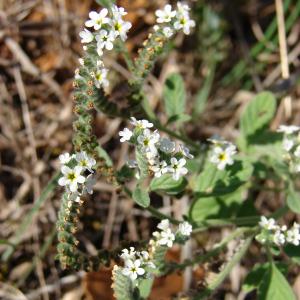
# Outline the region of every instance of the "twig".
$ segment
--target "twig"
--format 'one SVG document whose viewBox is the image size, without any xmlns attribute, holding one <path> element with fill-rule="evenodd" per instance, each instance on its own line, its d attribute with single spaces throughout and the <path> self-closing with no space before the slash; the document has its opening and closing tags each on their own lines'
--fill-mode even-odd
<svg viewBox="0 0 300 300">
<path fill-rule="evenodd" d="M 290 75 L 289 70 L 289 66 L 287 50 L 286 33 L 285 27 L 284 12 L 282 0 L 275 0 L 276 11 L 278 27 L 279 43 L 281 66 L 282 78 L 284 79 L 288 79 Z M 285 110 L 285 114 L 288 119 L 291 115 L 291 98 L 290 96 L 286 96 L 283 100 L 282 102 Z M 279 111 L 280 113 L 280 108 Z"/>
</svg>

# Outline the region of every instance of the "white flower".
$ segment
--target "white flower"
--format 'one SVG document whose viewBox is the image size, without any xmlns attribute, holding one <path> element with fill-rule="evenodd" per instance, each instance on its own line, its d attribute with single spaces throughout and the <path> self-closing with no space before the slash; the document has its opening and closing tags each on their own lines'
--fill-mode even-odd
<svg viewBox="0 0 300 300">
<path fill-rule="evenodd" d="M 170 228 L 168 228 L 160 233 L 160 239 L 157 241 L 159 245 L 165 245 L 170 248 L 173 246 L 173 243 L 175 239 L 175 235 L 172 232 Z"/>
<path fill-rule="evenodd" d="M 291 125 L 290 126 L 286 125 L 280 125 L 278 129 L 277 128 L 277 132 L 282 132 L 286 134 L 291 134 L 300 130 L 300 127 L 299 126 Z"/>
<path fill-rule="evenodd" d="M 185 222 L 179 224 L 178 231 L 181 235 L 188 236 L 190 236 L 192 232 L 192 225 L 185 221 Z"/>
<path fill-rule="evenodd" d="M 179 2 L 177 2 L 177 13 L 180 14 L 187 14 L 190 10 L 189 6 L 185 3 Z"/>
<path fill-rule="evenodd" d="M 124 41 L 127 39 L 127 34 L 128 30 L 132 27 L 132 24 L 129 22 L 123 21 L 122 19 L 118 18 L 119 19 L 115 19 L 111 20 L 111 25 L 113 29 L 114 35 L 117 36 L 115 37 L 120 36 L 121 40 Z"/>
<path fill-rule="evenodd" d="M 115 36 L 113 31 L 110 31 L 109 34 L 106 30 L 102 29 L 96 37 L 97 43 L 97 48 L 98 54 L 101 53 L 103 48 L 104 48 L 107 50 L 112 50 L 113 48 L 113 43 L 115 40 Z"/>
<path fill-rule="evenodd" d="M 151 152 L 155 151 L 156 149 L 155 145 L 159 140 L 160 137 L 158 132 L 156 131 L 155 130 L 152 134 L 151 131 L 148 129 L 144 129 L 142 134 L 137 137 L 137 139 L 138 143 L 142 145 L 144 152 Z M 155 150 L 154 149 L 155 147 Z"/>
<path fill-rule="evenodd" d="M 86 179 L 86 181 L 84 187 L 84 191 L 85 191 L 89 194 L 93 194 L 93 188 L 96 183 L 96 178 L 92 175 L 94 174 L 89 174 Z"/>
<path fill-rule="evenodd" d="M 145 152 L 146 150 L 145 155 L 148 161 L 149 165 L 153 166 L 158 164 L 158 152 L 156 147 L 154 146 L 156 145 L 150 145 L 150 147 L 146 148 L 143 149 Z"/>
<path fill-rule="evenodd" d="M 174 180 L 179 180 L 180 176 L 185 175 L 189 172 L 188 171 L 187 168 L 184 167 L 186 163 L 186 160 L 183 158 L 182 158 L 178 160 L 174 157 L 172 157 L 170 163 L 171 161 L 171 166 L 168 167 L 168 171 L 171 173 Z"/>
<path fill-rule="evenodd" d="M 230 144 L 224 148 L 219 146 L 215 146 L 213 149 L 213 153 L 210 159 L 211 162 L 217 165 L 217 168 L 220 170 L 224 170 L 227 164 L 228 165 L 232 165 L 233 163 L 232 155 L 236 154 L 236 148 L 234 145 Z"/>
<path fill-rule="evenodd" d="M 134 247 L 130 247 L 130 250 L 126 249 L 124 249 L 122 250 L 122 254 L 120 256 L 125 262 L 129 260 L 134 260 L 136 256 L 136 252 Z"/>
<path fill-rule="evenodd" d="M 109 85 L 109 81 L 107 79 L 108 69 L 107 69 L 103 67 L 98 67 L 96 72 L 94 72 L 90 75 L 95 79 L 95 84 L 97 88 L 106 87 Z"/>
<path fill-rule="evenodd" d="M 82 183 L 81 184 L 85 182 L 85 177 L 81 175 L 81 173 L 83 170 L 84 169 L 80 166 L 77 166 L 73 169 L 69 168 L 69 167 L 64 165 L 61 169 L 61 171 L 63 175 L 58 181 L 58 184 L 62 186 L 69 186 L 71 192 L 76 192 L 78 188 L 78 183 Z"/>
<path fill-rule="evenodd" d="M 142 268 L 141 267 L 141 260 L 138 259 L 134 261 L 130 260 L 126 260 L 126 264 L 122 272 L 125 276 L 129 276 L 129 277 L 132 281 L 136 280 L 138 276 L 141 276 L 145 274 L 145 270 Z"/>
<path fill-rule="evenodd" d="M 114 20 L 115 19 L 123 18 L 121 17 L 127 15 L 127 13 L 123 7 L 119 7 L 115 5 L 113 5 L 111 9 Z"/>
<path fill-rule="evenodd" d="M 89 43 L 94 39 L 94 35 L 89 30 L 85 29 L 79 33 L 79 35 L 81 39 L 81 43 Z"/>
<path fill-rule="evenodd" d="M 156 10 L 155 14 L 157 17 L 157 23 L 166 23 L 170 22 L 173 17 L 175 17 L 176 13 L 176 11 L 172 11 L 172 6 L 170 4 L 166 4 L 163 10 Z"/>
<path fill-rule="evenodd" d="M 137 120 L 136 118 L 132 117 L 131 116 L 131 121 L 130 123 L 135 126 L 135 127 L 139 129 L 143 129 L 152 128 L 153 126 L 154 125 L 147 120 Z"/>
<path fill-rule="evenodd" d="M 174 31 L 169 27 L 164 27 L 163 30 L 163 34 L 168 38 L 172 37 L 172 36 L 174 33 Z"/>
<path fill-rule="evenodd" d="M 294 141 L 293 140 L 286 137 L 283 139 L 283 149 L 286 151 L 290 151 L 294 145 Z"/>
<path fill-rule="evenodd" d="M 78 60 L 80 65 L 84 66 L 84 59 L 83 58 L 79 58 Z"/>
<path fill-rule="evenodd" d="M 273 236 L 273 242 L 278 246 L 284 245 L 285 243 L 285 236 L 280 230 L 276 230 Z"/>
<path fill-rule="evenodd" d="M 162 176 L 164 174 L 168 172 L 168 167 L 166 161 L 163 161 L 159 162 L 150 167 L 150 169 L 154 172 L 154 176 L 158 178 Z"/>
<path fill-rule="evenodd" d="M 190 159 L 193 159 L 194 157 L 190 152 L 189 148 L 188 148 L 182 144 L 180 144 L 179 147 L 179 152 L 184 156 Z"/>
<path fill-rule="evenodd" d="M 162 138 L 161 140 L 160 138 L 159 144 L 159 148 L 162 152 L 170 154 L 171 153 L 175 151 L 175 142 L 172 142 L 170 139 L 166 138 Z"/>
<path fill-rule="evenodd" d="M 286 236 L 286 240 L 287 242 L 292 244 L 296 246 L 299 246 L 300 244 L 300 237 L 299 224 L 295 223 L 294 223 L 293 227 L 287 231 Z"/>
<path fill-rule="evenodd" d="M 177 30 L 178 30 L 182 29 L 185 35 L 186 33 L 186 35 L 190 34 L 190 28 L 195 27 L 195 21 L 190 19 L 189 15 L 185 13 L 186 14 L 181 14 L 177 15 L 177 20 L 174 24 L 174 28 Z"/>
<path fill-rule="evenodd" d="M 96 160 L 92 157 L 88 156 L 86 152 L 85 151 L 81 151 L 81 152 L 76 154 L 75 158 L 80 166 L 84 169 L 83 170 L 87 169 L 88 170 L 91 172 L 93 172 L 92 169 L 96 164 Z"/>
<path fill-rule="evenodd" d="M 104 8 L 98 13 L 95 11 L 91 11 L 89 14 L 90 20 L 89 20 L 85 22 L 85 26 L 90 27 L 94 27 L 95 30 L 99 30 L 102 26 L 103 24 L 107 24 L 108 23 L 110 19 L 106 17 L 108 13 L 108 9 Z"/>
<path fill-rule="evenodd" d="M 300 145 L 298 146 L 297 147 L 295 151 L 294 154 L 297 158 L 300 158 Z"/>
<path fill-rule="evenodd" d="M 119 132 L 119 136 L 121 137 L 120 142 L 122 143 L 126 141 L 129 141 L 131 138 L 133 134 L 132 131 L 127 128 L 124 128 L 124 130 Z"/>
<path fill-rule="evenodd" d="M 264 216 L 261 216 L 261 221 L 260 219 L 259 225 L 263 228 L 267 230 L 273 230 L 277 228 L 278 228 L 278 226 L 273 218 L 268 219 Z"/>
<path fill-rule="evenodd" d="M 160 28 L 160 26 L 156 24 L 153 26 L 153 29 L 155 32 L 159 30 Z"/>
<path fill-rule="evenodd" d="M 129 168 L 136 168 L 138 165 L 136 160 L 131 159 L 127 161 L 127 164 Z"/>
<path fill-rule="evenodd" d="M 165 231 L 170 228 L 170 223 L 168 219 L 163 219 L 157 226 L 157 228 L 163 231 Z"/>
<path fill-rule="evenodd" d="M 59 154 L 59 159 L 61 164 L 67 164 L 72 158 L 72 156 L 68 153 L 64 153 L 60 155 Z"/>
<path fill-rule="evenodd" d="M 155 268 L 155 266 L 153 262 L 151 261 L 150 260 L 150 256 L 149 252 L 145 251 L 142 251 L 138 253 L 139 256 L 143 263 L 147 265 L 147 266 L 151 268 Z"/>
</svg>

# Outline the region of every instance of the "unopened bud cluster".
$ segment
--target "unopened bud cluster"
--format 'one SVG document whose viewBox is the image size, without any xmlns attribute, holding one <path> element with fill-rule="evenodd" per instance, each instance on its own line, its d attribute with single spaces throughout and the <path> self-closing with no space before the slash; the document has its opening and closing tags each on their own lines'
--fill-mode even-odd
<svg viewBox="0 0 300 300">
<path fill-rule="evenodd" d="M 146 120 L 136 120 L 135 118 L 131 118 L 131 123 L 134 127 L 133 131 L 127 128 L 119 132 L 121 142 L 129 142 L 135 146 L 137 150 L 142 154 L 147 162 L 149 171 L 153 172 L 155 177 L 159 177 L 166 173 L 172 174 L 173 180 L 179 180 L 180 177 L 185 175 L 189 172 L 186 167 L 186 158 L 192 159 L 193 157 L 188 148 L 183 145 L 176 147 L 176 143 L 165 137 L 161 137 L 157 130 L 151 131 L 153 124 Z M 134 168 L 138 166 L 137 162 L 134 160 L 129 160 L 129 167 Z"/>
</svg>

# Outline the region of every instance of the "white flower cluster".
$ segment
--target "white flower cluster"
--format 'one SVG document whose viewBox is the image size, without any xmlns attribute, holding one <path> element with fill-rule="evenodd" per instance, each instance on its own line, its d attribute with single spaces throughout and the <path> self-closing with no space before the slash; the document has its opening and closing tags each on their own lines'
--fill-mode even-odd
<svg viewBox="0 0 300 300">
<path fill-rule="evenodd" d="M 128 276 L 132 281 L 136 280 L 136 279 L 147 275 L 146 273 L 149 268 L 155 268 L 154 264 L 150 261 L 150 256 L 148 252 L 146 251 L 136 251 L 134 247 L 130 247 L 130 249 L 124 249 L 122 250 L 122 254 L 119 256 L 123 259 L 124 263 L 124 267 L 122 271 L 123 275 Z"/>
<path fill-rule="evenodd" d="M 114 42 L 119 38 L 124 42 L 127 38 L 127 31 L 131 28 L 132 24 L 122 19 L 127 13 L 124 8 L 113 5 L 110 12 L 104 7 L 100 12 L 92 11 L 88 14 L 90 19 L 85 22 L 85 26 L 89 28 L 93 28 L 95 32 L 92 32 L 86 28 L 78 34 L 80 35 L 82 44 L 89 44 L 93 42 L 96 43 L 96 50 L 100 58 L 97 63 L 97 70 L 91 74 L 95 81 L 95 83 L 98 88 L 108 86 L 109 82 L 108 83 L 107 77 L 108 69 L 105 68 L 101 58 L 103 56 L 104 50 L 112 50 L 114 46 Z M 88 50 L 88 47 L 84 45 L 84 50 Z"/>
<path fill-rule="evenodd" d="M 68 153 L 60 154 L 59 158 L 61 165 L 61 169 L 62 177 L 59 177 L 58 184 L 65 187 L 67 192 L 73 195 L 75 200 L 79 201 L 81 195 L 85 193 L 93 194 L 93 186 L 95 183 L 95 179 L 93 175 L 96 162 L 94 158 L 88 156 L 85 151 L 81 151 L 81 152 L 71 155 Z"/>
<path fill-rule="evenodd" d="M 219 170 L 223 170 L 225 169 L 227 165 L 232 165 L 234 162 L 233 157 L 237 152 L 236 146 L 233 144 L 229 142 L 220 140 L 212 139 L 207 139 L 214 144 L 213 146 L 212 153 L 209 161 L 216 165 Z"/>
<path fill-rule="evenodd" d="M 130 247 L 129 249 L 123 249 L 120 256 L 124 262 L 124 266 L 122 269 L 122 274 L 129 277 L 133 281 L 138 279 L 147 277 L 156 267 L 152 261 L 153 255 L 158 246 L 159 247 L 164 246 L 170 248 L 172 247 L 175 240 L 179 242 L 186 241 L 191 234 L 192 230 L 192 226 L 188 222 L 184 222 L 180 223 L 176 232 L 174 233 L 171 229 L 169 220 L 165 219 L 160 222 L 157 227 L 160 231 L 155 231 L 153 234 L 153 239 L 149 240 L 150 248 L 149 252 L 147 251 L 136 251 L 134 247 Z"/>
<path fill-rule="evenodd" d="M 285 152 L 285 157 L 289 163 L 291 170 L 291 171 L 296 173 L 300 172 L 300 127 L 298 126 L 292 125 L 288 126 L 286 125 L 282 125 L 278 128 L 277 132 L 282 132 L 284 136 L 282 144 Z"/>
<path fill-rule="evenodd" d="M 177 9 L 173 10 L 170 4 L 165 5 L 162 10 L 156 10 L 155 14 L 157 18 L 156 20 L 157 24 L 153 27 L 155 31 L 161 31 L 168 39 L 177 31 L 182 30 L 186 35 L 190 34 L 191 27 L 195 27 L 195 21 L 191 19 L 189 13 L 190 9 L 187 4 L 181 2 L 177 2 Z"/>
<path fill-rule="evenodd" d="M 153 127 L 153 124 L 146 120 L 136 120 L 133 116 L 130 123 L 134 126 L 134 130 L 132 131 L 127 128 L 119 132 L 120 140 L 122 143 L 127 141 L 137 146 L 140 151 L 144 154 L 148 162 L 149 169 L 153 172 L 156 178 L 168 173 L 172 174 L 173 180 L 179 180 L 180 177 L 186 175 L 188 171 L 186 167 L 186 160 L 184 157 L 192 159 L 193 157 L 188 148 L 180 144 L 176 151 L 176 143 L 165 137 L 161 137 L 157 130 L 153 131 L 153 132 L 149 129 Z M 128 165 L 131 167 L 136 167 L 137 163 L 133 160 L 131 160 Z"/>
<path fill-rule="evenodd" d="M 163 246 L 170 248 L 172 247 L 175 240 L 182 241 L 183 239 L 183 241 L 190 237 L 190 236 L 192 232 L 192 225 L 185 221 L 179 224 L 177 231 L 175 232 L 172 231 L 169 220 L 168 219 L 164 219 L 159 223 L 157 227 L 160 231 L 157 231 L 153 232 L 153 239 L 150 240 L 150 245 L 152 248 L 151 253 L 155 252 L 156 247 Z"/>
<path fill-rule="evenodd" d="M 273 243 L 278 246 L 282 246 L 288 243 L 298 246 L 300 245 L 300 226 L 298 223 L 294 223 L 292 227 L 288 230 L 286 225 L 279 226 L 273 218 L 268 219 L 264 216 L 262 216 L 259 224 L 262 230 L 260 234 L 256 236 L 256 239 L 263 244 L 268 243 Z"/>
</svg>

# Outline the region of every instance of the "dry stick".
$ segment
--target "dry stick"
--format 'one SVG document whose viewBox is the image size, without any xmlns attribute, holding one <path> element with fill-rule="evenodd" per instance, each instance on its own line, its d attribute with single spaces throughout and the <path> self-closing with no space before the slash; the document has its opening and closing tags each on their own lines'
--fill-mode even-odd
<svg viewBox="0 0 300 300">
<path fill-rule="evenodd" d="M 13 72 L 18 92 L 21 102 L 22 113 L 27 135 L 29 140 L 29 142 L 31 149 L 31 159 L 32 169 L 34 170 L 35 166 L 37 166 L 38 160 L 38 158 L 36 148 L 36 143 L 34 135 L 31 121 L 30 116 L 29 106 L 28 106 L 26 93 L 24 83 L 22 79 L 21 73 L 19 68 L 13 68 Z M 33 176 L 33 181 L 34 195 L 35 201 L 40 195 L 40 183 L 38 177 Z"/>
<path fill-rule="evenodd" d="M 281 69 L 281 65 L 278 65 L 273 71 L 269 73 L 265 80 L 263 82 L 263 86 L 268 88 L 269 87 L 273 84 L 278 77 L 280 77 Z M 298 43 L 290 52 L 288 55 L 288 62 L 290 63 L 294 61 L 295 61 L 300 54 L 300 43 Z"/>
<path fill-rule="evenodd" d="M 40 72 L 38 68 L 32 63 L 30 59 L 24 51 L 19 45 L 18 43 L 11 38 L 7 37 L 6 39 L 5 37 L 5 44 L 14 55 L 17 60 L 20 64 L 22 68 L 22 71 L 35 77 L 39 77 L 43 83 L 47 85 L 56 95 L 60 100 L 61 102 L 65 102 L 64 99 L 65 98 L 59 86 L 56 81 L 51 78 L 48 74 L 44 74 Z"/>
<path fill-rule="evenodd" d="M 278 27 L 279 42 L 280 54 L 281 67 L 282 77 L 284 79 L 288 79 L 290 75 L 289 72 L 289 65 L 287 51 L 287 46 L 285 28 L 284 12 L 282 0 L 275 0 L 276 11 Z M 284 97 L 282 102 L 279 107 L 277 117 L 276 115 L 276 120 L 278 120 L 280 112 L 281 112 L 283 107 L 285 111 L 285 115 L 288 119 L 291 115 L 291 97 L 289 96 L 285 96 L 287 97 Z"/>
</svg>

